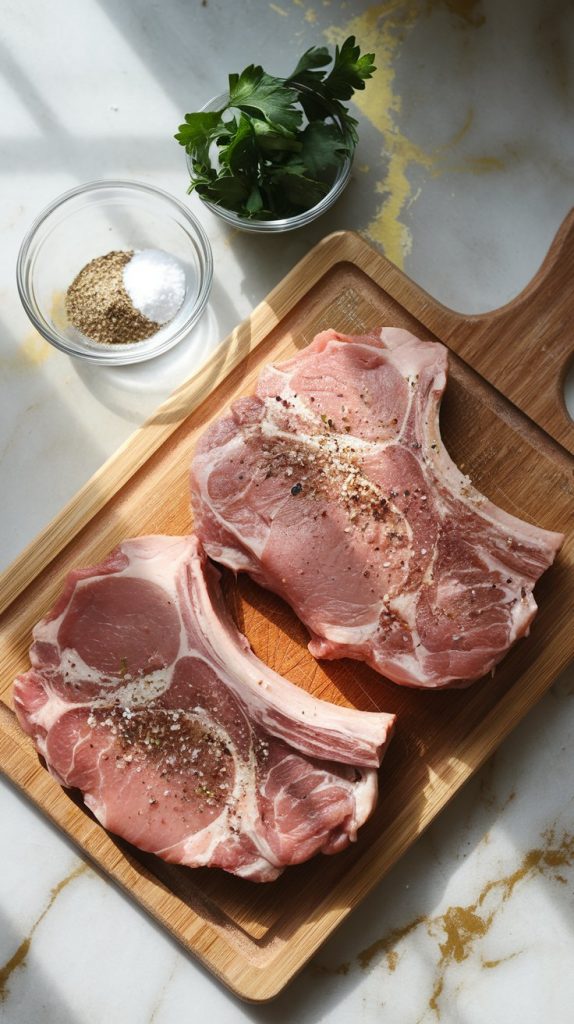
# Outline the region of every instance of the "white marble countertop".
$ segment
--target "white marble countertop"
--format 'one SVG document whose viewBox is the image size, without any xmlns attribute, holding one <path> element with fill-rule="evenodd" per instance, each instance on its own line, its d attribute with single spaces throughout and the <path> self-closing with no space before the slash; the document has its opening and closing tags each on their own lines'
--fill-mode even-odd
<svg viewBox="0 0 574 1024">
<path fill-rule="evenodd" d="M 0 45 L 0 422 L 1 563 L 6 566 L 128 435 L 319 238 L 336 228 L 359 228 L 428 291 L 447 304 L 468 312 L 492 308 L 510 299 L 533 276 L 574 197 L 574 7 L 566 0 L 403 0 L 370 5 L 353 0 L 236 0 L 141 0 L 40 3 L 5 0 Z M 568 671 L 419 841 L 276 1002 L 260 1007 L 243 1004 L 229 994 L 102 876 L 5 781 L 0 788 L 0 1020 L 12 1024 L 176 1024 L 208 1015 L 224 1024 L 247 1020 L 262 1024 L 381 1021 L 391 1024 L 537 1024 L 542 1019 L 567 1024 L 572 1020 L 574 933 L 574 676 Z M 213 244 L 216 271 L 209 311 L 199 327 L 172 353 L 142 366 L 107 370 L 79 364 L 50 348 L 29 325 L 16 294 L 14 268 L 20 240 L 35 215 L 60 192 L 86 179 L 120 177 L 152 182 L 183 198 L 187 184 L 181 149 L 170 139 L 182 116 L 222 89 L 226 73 L 256 61 L 284 74 L 307 46 L 340 40 L 352 31 L 377 56 L 378 74 L 361 100 L 360 143 L 351 185 L 333 211 L 306 230 L 268 239 L 231 232 L 192 200 Z"/>
</svg>

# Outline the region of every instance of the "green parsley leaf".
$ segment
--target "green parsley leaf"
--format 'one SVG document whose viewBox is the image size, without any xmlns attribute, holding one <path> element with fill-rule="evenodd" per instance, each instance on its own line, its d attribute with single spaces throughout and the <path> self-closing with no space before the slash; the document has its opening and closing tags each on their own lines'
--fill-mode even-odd
<svg viewBox="0 0 574 1024">
<path fill-rule="evenodd" d="M 355 44 L 355 36 L 349 36 L 341 47 L 336 47 L 334 66 L 324 83 L 326 93 L 334 99 L 343 100 L 349 100 L 355 90 L 361 90 L 365 88 L 365 79 L 371 78 L 373 73 L 376 69 L 373 63 L 375 54 L 367 54 L 361 56 L 359 46 Z"/>
<path fill-rule="evenodd" d="M 281 80 L 270 76 L 260 67 L 251 65 L 239 75 L 229 75 L 229 106 L 236 107 L 249 113 L 254 111 L 271 124 L 293 132 L 300 126 L 302 119 L 301 112 L 294 107 L 298 97 L 296 91 L 286 87 Z"/>
<path fill-rule="evenodd" d="M 311 177 L 321 179 L 330 171 L 340 166 L 341 162 L 349 153 L 349 148 L 336 125 L 328 124 L 319 121 L 309 123 L 302 134 L 302 146 L 301 159 Z"/>
<path fill-rule="evenodd" d="M 295 86 L 299 93 L 299 99 L 308 121 L 323 120 L 325 116 L 325 105 L 327 97 L 322 84 L 327 73 L 323 70 L 316 70 L 331 63 L 332 58 L 326 47 L 310 48 L 303 54 L 291 76 L 286 80 L 287 84 Z"/>
<path fill-rule="evenodd" d="M 332 58 L 327 47 L 312 47 L 306 51 L 299 60 L 295 69 L 289 79 L 294 79 L 299 77 L 303 73 L 313 69 L 324 67 L 330 63 Z"/>
<path fill-rule="evenodd" d="M 245 206 L 246 211 L 250 214 L 256 214 L 263 210 L 263 200 L 260 189 L 256 184 L 252 189 L 246 201 Z"/>
<path fill-rule="evenodd" d="M 193 114 L 186 114 L 185 123 L 179 126 L 179 130 L 175 137 L 186 149 L 192 160 L 193 172 L 197 179 L 209 179 L 217 176 L 212 168 L 209 153 L 211 144 L 219 139 L 226 139 L 225 126 L 221 116 L 221 112 L 200 112 Z M 192 187 L 187 191 L 193 191 Z"/>
<path fill-rule="evenodd" d="M 235 209 L 246 201 L 251 191 L 249 182 L 246 178 L 232 175 L 221 175 L 213 181 L 206 183 L 201 183 L 196 186 L 197 193 L 211 202 L 222 205 L 230 209 Z"/>
<path fill-rule="evenodd" d="M 251 121 L 252 127 L 256 137 L 257 143 L 264 154 L 271 154 L 283 152 L 300 152 L 302 148 L 302 142 L 291 133 L 260 119 L 252 118 Z"/>
<path fill-rule="evenodd" d="M 200 112 L 185 115 L 185 123 L 179 126 L 179 130 L 174 137 L 181 145 L 185 146 L 188 152 L 192 153 L 199 148 L 204 149 L 206 142 L 209 143 L 215 139 L 223 127 L 221 112 Z"/>
<path fill-rule="evenodd" d="M 305 176 L 303 164 L 294 164 L 272 171 L 272 179 L 275 184 L 279 185 L 284 194 L 284 198 L 293 206 L 303 210 L 308 209 L 320 202 L 329 190 L 329 186 L 324 183 Z"/>
<path fill-rule="evenodd" d="M 230 131 L 228 144 L 219 149 L 219 160 L 222 165 L 228 168 L 232 174 L 254 174 L 257 170 L 258 156 L 256 142 L 251 119 L 242 113 L 239 118 L 229 123 L 234 126 L 234 131 Z"/>
</svg>

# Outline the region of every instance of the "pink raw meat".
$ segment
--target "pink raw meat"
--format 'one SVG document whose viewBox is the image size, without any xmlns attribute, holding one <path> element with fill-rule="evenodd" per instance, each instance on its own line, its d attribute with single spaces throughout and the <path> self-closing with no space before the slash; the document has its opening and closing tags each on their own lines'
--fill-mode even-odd
<svg viewBox="0 0 574 1024">
<path fill-rule="evenodd" d="M 18 717 L 58 782 L 82 790 L 86 804 L 105 827 L 139 847 L 177 864 L 217 866 L 253 881 L 273 881 L 286 865 L 302 862 L 318 852 L 334 853 L 346 847 L 376 805 L 378 766 L 393 728 L 394 716 L 343 708 L 316 699 L 259 662 L 227 613 L 219 586 L 219 573 L 207 561 L 196 537 L 154 536 L 125 541 L 99 566 L 70 573 L 64 592 L 50 614 L 36 626 L 30 653 L 32 668 L 14 682 L 14 702 Z"/>
<path fill-rule="evenodd" d="M 289 602 L 311 632 L 310 652 L 318 658 L 350 657 L 363 660 L 393 681 L 407 686 L 436 687 L 466 684 L 490 671 L 518 638 L 526 634 L 537 608 L 531 591 L 542 572 L 551 565 L 564 536 L 534 527 L 504 512 L 475 490 L 452 462 L 439 437 L 439 405 L 446 384 L 447 350 L 442 344 L 420 341 L 404 329 L 384 328 L 379 336 L 348 337 L 331 330 L 320 333 L 308 347 L 286 362 L 267 366 L 260 375 L 256 396 L 235 401 L 229 415 L 214 422 L 201 438 L 192 465 L 192 500 L 197 531 L 209 555 L 234 570 L 246 572 Z"/>
</svg>

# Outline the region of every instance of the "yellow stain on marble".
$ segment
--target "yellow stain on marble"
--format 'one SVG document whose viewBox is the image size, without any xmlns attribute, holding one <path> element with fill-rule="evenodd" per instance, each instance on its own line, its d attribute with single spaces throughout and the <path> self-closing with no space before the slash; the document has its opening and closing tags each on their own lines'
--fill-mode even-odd
<svg viewBox="0 0 574 1024">
<path fill-rule="evenodd" d="M 35 366 L 41 366 L 54 351 L 50 345 L 36 330 L 32 330 L 24 339 L 20 345 L 16 363 L 23 359 L 25 363 Z M 57 291 L 53 293 L 50 306 L 49 317 L 56 328 L 63 330 L 68 326 L 65 304 L 65 292 Z"/>
<path fill-rule="evenodd" d="M 269 8 L 279 15 L 284 17 L 288 17 L 288 12 L 278 5 L 274 3 L 269 3 Z"/>
<path fill-rule="evenodd" d="M 505 169 L 505 162 L 500 157 L 486 156 L 481 156 L 477 157 L 466 157 L 460 165 L 452 164 L 447 167 L 435 167 L 432 172 L 432 177 L 437 177 L 445 173 L 445 168 L 450 173 L 470 173 L 476 175 L 490 174 L 497 171 L 501 171 Z"/>
<path fill-rule="evenodd" d="M 474 121 L 474 110 L 472 106 L 468 108 L 468 110 L 464 120 L 461 126 L 454 134 L 449 141 L 448 146 L 453 147 L 460 143 L 468 133 Z"/>
<path fill-rule="evenodd" d="M 39 926 L 51 909 L 63 889 L 80 876 L 90 870 L 87 864 L 81 863 L 68 875 L 62 879 L 51 889 L 47 905 L 32 926 L 28 935 L 21 943 L 16 951 L 12 956 L 0 969 L 0 1002 L 4 1001 L 9 992 L 8 983 L 15 970 L 25 964 L 30 949 L 33 936 Z"/>
<path fill-rule="evenodd" d="M 314 24 L 317 20 L 317 16 L 316 11 L 312 8 L 308 8 L 306 11 L 304 16 L 306 21 L 311 24 Z"/>
<path fill-rule="evenodd" d="M 66 329 L 69 325 L 66 309 L 66 293 L 62 291 L 55 291 L 52 296 L 50 308 L 50 317 L 54 326 L 60 330 Z"/>
<path fill-rule="evenodd" d="M 230 248 L 233 244 L 234 239 L 238 236 L 242 234 L 241 229 L 234 227 L 225 227 L 225 233 L 223 239 L 223 243 L 226 248 Z"/>
<path fill-rule="evenodd" d="M 48 343 L 37 331 L 33 330 L 25 337 L 20 346 L 20 353 L 26 362 L 35 366 L 41 366 L 53 351 Z"/>
<path fill-rule="evenodd" d="M 432 168 L 432 157 L 401 133 L 396 122 L 401 110 L 401 98 L 395 88 L 395 61 L 406 36 L 416 23 L 423 10 L 422 0 L 385 0 L 352 19 L 343 27 L 333 27 L 324 31 L 329 42 L 341 44 L 348 35 L 353 34 L 365 52 L 375 51 L 377 68 L 375 89 L 368 82 L 365 90 L 356 92 L 353 100 L 364 115 L 384 137 L 383 157 L 389 159 L 385 177 L 376 183 L 376 191 L 384 197 L 375 217 L 366 230 L 367 236 L 381 245 L 386 255 L 402 269 L 412 243 L 408 227 L 399 219 L 411 191 L 411 186 L 407 176 L 408 167 L 413 163 Z"/>
<path fill-rule="evenodd" d="M 463 170 L 470 170 L 471 173 L 478 174 L 490 173 L 494 171 L 504 170 L 505 166 L 505 162 L 499 157 L 485 156 L 480 157 L 471 157 L 466 159 Z"/>
<path fill-rule="evenodd" d="M 381 246 L 386 255 L 402 270 L 412 246 L 411 232 L 402 217 L 412 196 L 413 188 L 409 176 L 414 168 L 421 168 L 436 176 L 452 169 L 444 164 L 445 150 L 457 145 L 468 132 L 473 120 L 472 112 L 468 113 L 464 123 L 447 145 L 429 152 L 401 132 L 398 123 L 402 101 L 395 84 L 395 64 L 403 43 L 419 20 L 444 6 L 444 0 L 383 0 L 347 22 L 344 26 L 331 26 L 324 33 L 331 44 L 340 44 L 350 34 L 354 35 L 364 51 L 374 51 L 377 68 L 375 84 L 367 83 L 366 90 L 355 93 L 353 100 L 364 115 L 384 138 L 383 158 L 387 161 L 385 176 L 375 185 L 376 192 L 384 197 L 373 219 L 364 231 L 366 235 Z M 447 8 L 467 26 L 477 27 L 484 23 L 484 17 L 480 11 L 480 0 L 446 0 Z M 470 162 L 463 161 L 462 170 L 472 173 L 486 173 L 498 169 L 496 158 L 479 157 Z"/>
</svg>

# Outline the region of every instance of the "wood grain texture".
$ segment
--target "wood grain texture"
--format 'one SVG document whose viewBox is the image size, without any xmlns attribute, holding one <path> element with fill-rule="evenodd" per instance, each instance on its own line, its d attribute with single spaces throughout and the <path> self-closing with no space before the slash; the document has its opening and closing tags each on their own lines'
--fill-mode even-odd
<svg viewBox="0 0 574 1024">
<path fill-rule="evenodd" d="M 494 674 L 468 690 L 433 693 L 400 689 L 357 662 L 316 663 L 306 649 L 306 631 L 285 603 L 246 580 L 224 575 L 225 594 L 236 620 L 260 658 L 298 684 L 323 698 L 364 708 L 397 712 L 399 727 L 381 771 L 381 800 L 352 849 L 287 870 L 277 882 L 258 886 L 211 869 L 191 870 L 166 864 L 105 833 L 74 795 L 63 791 L 49 776 L 9 711 L 11 679 L 26 666 L 30 630 L 54 600 L 67 570 L 96 562 L 124 537 L 153 532 L 184 533 L 191 529 L 187 473 L 195 439 L 235 396 L 251 392 L 262 364 L 284 358 L 306 345 L 318 330 L 333 326 L 343 331 L 364 331 L 388 324 L 407 327 L 421 336 L 480 346 L 501 313 L 467 318 L 443 309 L 353 233 L 338 233 L 321 242 L 222 345 L 207 368 L 180 388 L 86 486 L 0 580 L 3 603 L 0 656 L 0 762 L 5 773 L 114 880 L 125 889 L 228 986 L 245 998 L 260 1001 L 277 994 L 421 832 L 541 695 L 574 654 L 571 620 L 574 607 L 574 461 L 565 450 L 573 441 L 555 408 L 544 411 L 545 434 L 532 421 L 542 415 L 526 400 L 524 416 L 503 394 L 504 380 L 496 390 L 453 352 L 450 357 L 450 376 L 441 414 L 443 437 L 452 456 L 479 488 L 504 509 L 551 529 L 566 531 L 568 538 L 556 564 L 535 590 L 541 608 L 530 637 L 515 646 Z M 522 313 L 526 292 L 517 301 L 522 343 L 534 349 L 542 311 L 528 322 Z M 555 254 L 542 291 L 535 285 L 530 296 L 536 307 L 560 261 Z M 498 364 L 493 361 L 489 373 L 497 378 Z M 503 312 L 512 326 L 511 305 Z"/>
<path fill-rule="evenodd" d="M 563 388 L 565 377 L 574 353 L 574 290 L 572 283 L 574 272 L 574 210 L 572 210 L 560 228 L 538 273 L 518 297 L 505 306 L 483 315 L 463 316 L 441 307 L 438 336 L 550 435 L 570 452 L 574 454 L 574 427 L 565 405 Z M 436 303 L 432 303 L 428 321 L 423 310 L 419 310 L 420 321 L 437 332 Z"/>
</svg>

